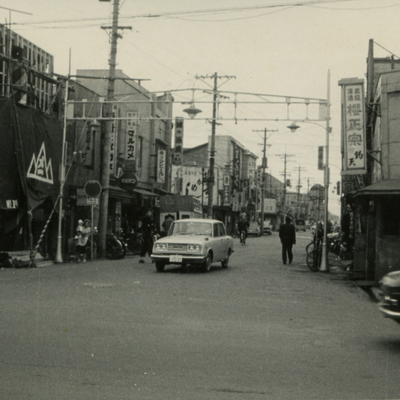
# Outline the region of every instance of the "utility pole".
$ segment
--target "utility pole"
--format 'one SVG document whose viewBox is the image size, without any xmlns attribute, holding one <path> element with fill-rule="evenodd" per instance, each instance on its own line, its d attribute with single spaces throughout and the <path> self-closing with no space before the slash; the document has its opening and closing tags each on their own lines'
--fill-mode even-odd
<svg viewBox="0 0 400 400">
<path fill-rule="evenodd" d="M 300 194 L 301 182 L 300 176 L 301 170 L 305 170 L 303 169 L 301 169 L 300 165 L 298 168 L 298 176 L 297 193 L 297 202 L 296 215 L 296 219 L 300 218 L 299 217 L 300 201 Z"/>
<path fill-rule="evenodd" d="M 286 194 L 287 180 L 286 178 L 287 174 L 286 169 L 287 171 L 286 165 L 287 167 L 287 158 L 295 155 L 291 154 L 283 153 L 285 154 L 277 154 L 277 156 L 284 157 L 284 170 L 283 175 L 284 175 L 283 194 L 283 206 L 281 207 L 282 211 L 282 223 L 284 223 L 285 216 L 286 212 Z"/>
<path fill-rule="evenodd" d="M 131 27 L 118 27 L 119 0 L 114 0 L 112 18 L 112 27 L 103 26 L 102 29 L 111 29 L 111 47 L 109 63 L 109 71 L 107 95 L 107 102 L 105 105 L 105 116 L 109 118 L 104 125 L 104 133 L 102 146 L 103 148 L 103 154 L 101 170 L 101 181 L 102 191 L 100 200 L 99 231 L 98 242 L 99 256 L 103 258 L 105 256 L 107 227 L 108 219 L 109 188 L 110 172 L 110 145 L 113 126 L 112 116 L 113 104 L 110 102 L 114 100 L 115 77 L 117 48 L 117 43 L 118 37 L 122 37 L 118 33 L 118 29 L 131 29 Z"/>
<path fill-rule="evenodd" d="M 264 130 L 253 130 L 253 132 L 264 132 L 263 154 L 262 165 L 262 169 L 261 190 L 261 225 L 260 229 L 261 231 L 261 235 L 263 235 L 264 221 L 264 208 L 265 186 L 265 170 L 267 167 L 266 149 L 267 145 L 267 131 L 272 132 L 277 132 L 277 130 L 267 130 L 267 128 L 264 128 Z"/>
<path fill-rule="evenodd" d="M 208 185 L 208 202 L 207 215 L 209 219 L 213 219 L 213 201 L 215 180 L 214 176 L 215 162 L 215 141 L 216 129 L 217 121 L 216 123 L 217 100 L 218 97 L 225 97 L 218 94 L 218 79 L 224 78 L 228 80 L 236 77 L 234 76 L 218 76 L 217 71 L 213 75 L 209 76 L 196 76 L 196 79 L 202 79 L 210 78 L 214 80 L 213 89 L 213 102 L 212 119 L 211 123 L 212 127 L 211 135 L 210 154 L 209 164 Z"/>
</svg>

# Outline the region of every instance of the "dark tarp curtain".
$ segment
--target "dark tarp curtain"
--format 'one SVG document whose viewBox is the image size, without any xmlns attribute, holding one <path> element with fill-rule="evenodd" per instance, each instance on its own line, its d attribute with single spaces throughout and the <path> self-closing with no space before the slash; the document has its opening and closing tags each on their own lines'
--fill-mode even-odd
<svg viewBox="0 0 400 400">
<path fill-rule="evenodd" d="M 59 193 L 59 167 L 61 162 L 62 146 L 62 122 L 46 115 L 38 110 L 19 105 L 14 105 L 12 99 L 0 99 L 0 132 L 3 151 L 0 160 L 0 177 L 1 181 L 0 206 L 7 204 L 7 200 L 14 199 L 18 194 L 21 184 L 28 202 L 28 208 L 33 209 L 40 205 L 46 198 L 51 197 L 54 203 Z M 17 200 L 21 201 L 21 195 Z"/>
<path fill-rule="evenodd" d="M 20 204 L 21 182 L 19 176 L 16 152 L 15 150 L 14 137 L 12 129 L 12 109 L 5 105 L 10 102 L 5 99 L 0 99 L 0 144 L 1 148 L 0 155 L 0 209 L 16 208 L 18 203 Z"/>
</svg>

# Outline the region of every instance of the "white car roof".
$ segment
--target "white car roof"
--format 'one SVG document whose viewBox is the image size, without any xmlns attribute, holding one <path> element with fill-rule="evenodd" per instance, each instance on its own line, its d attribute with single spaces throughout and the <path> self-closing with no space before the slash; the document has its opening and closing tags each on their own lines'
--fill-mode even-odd
<svg viewBox="0 0 400 400">
<path fill-rule="evenodd" d="M 175 223 L 184 222 L 197 222 L 202 223 L 206 222 L 211 223 L 223 223 L 223 222 L 218 220 L 212 219 L 193 218 L 190 218 L 186 219 L 182 219 L 174 221 Z"/>
</svg>

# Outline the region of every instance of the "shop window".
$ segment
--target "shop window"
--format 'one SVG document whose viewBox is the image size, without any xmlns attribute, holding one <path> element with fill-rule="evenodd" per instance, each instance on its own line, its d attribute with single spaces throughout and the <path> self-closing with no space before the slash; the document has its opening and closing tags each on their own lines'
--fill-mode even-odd
<svg viewBox="0 0 400 400">
<path fill-rule="evenodd" d="M 382 235 L 387 236 L 400 236 L 400 209 L 398 205 L 400 199 L 396 198 L 394 199 L 387 199 L 382 202 Z"/>
</svg>

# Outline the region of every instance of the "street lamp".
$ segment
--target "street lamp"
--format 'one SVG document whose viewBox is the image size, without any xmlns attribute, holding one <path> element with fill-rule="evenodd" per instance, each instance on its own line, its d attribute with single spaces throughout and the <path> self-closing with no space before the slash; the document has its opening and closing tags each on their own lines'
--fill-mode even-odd
<svg viewBox="0 0 400 400">
<path fill-rule="evenodd" d="M 327 237 L 328 215 L 329 184 L 329 134 L 331 133 L 330 120 L 330 71 L 328 71 L 327 97 L 326 108 L 326 125 L 325 129 L 326 133 L 326 153 L 324 173 L 324 185 L 325 189 L 324 198 L 324 231 L 322 249 L 322 256 L 321 265 L 319 269 L 320 272 L 329 272 L 328 260 Z M 287 127 L 294 133 L 299 127 L 296 123 L 292 122 L 293 123 Z M 313 123 L 319 126 L 322 126 L 312 121 L 303 121 L 309 123 Z"/>
<path fill-rule="evenodd" d="M 286 127 L 290 129 L 292 133 L 295 133 L 298 128 L 301 128 L 294 122 L 292 122 L 291 125 L 290 125 Z"/>
<path fill-rule="evenodd" d="M 195 119 L 194 118 L 197 114 L 202 112 L 203 111 L 195 107 L 194 103 L 191 103 L 190 107 L 183 110 L 183 111 L 187 113 L 191 119 Z"/>
<path fill-rule="evenodd" d="M 212 125 L 211 140 L 210 156 L 209 165 L 209 175 L 207 179 L 208 181 L 208 203 L 207 214 L 208 218 L 213 218 L 213 205 L 214 183 L 215 183 L 214 176 L 215 154 L 215 147 L 216 121 L 216 117 L 217 91 L 217 80 L 218 76 L 216 72 L 213 76 L 214 80 L 213 97 L 213 109 L 211 125 Z M 189 117 L 193 119 L 201 110 L 195 108 L 194 104 L 194 100 L 192 100 L 191 106 L 183 111 L 188 113 Z"/>
</svg>

